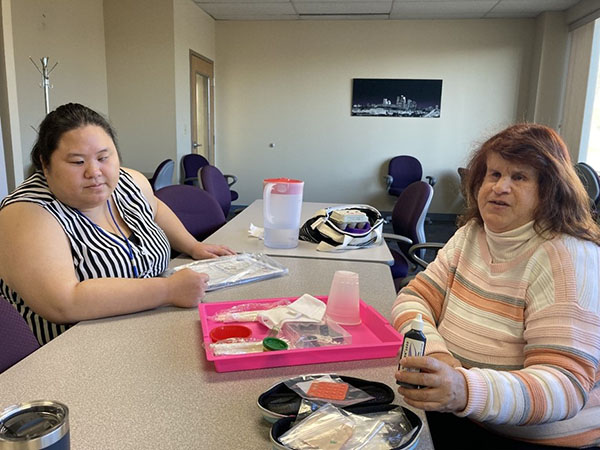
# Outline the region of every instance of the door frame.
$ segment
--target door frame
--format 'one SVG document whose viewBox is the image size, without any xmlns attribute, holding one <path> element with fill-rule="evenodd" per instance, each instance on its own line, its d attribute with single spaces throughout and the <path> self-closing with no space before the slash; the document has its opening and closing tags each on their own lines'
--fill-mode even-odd
<svg viewBox="0 0 600 450">
<path fill-rule="evenodd" d="M 197 96 L 196 89 L 196 79 L 195 74 L 200 73 L 208 78 L 208 140 L 209 147 L 206 153 L 207 158 L 211 164 L 215 165 L 215 144 L 214 121 L 214 62 L 190 49 L 189 55 L 190 67 L 190 97 L 191 119 L 190 142 L 190 152 L 195 154 L 194 143 L 197 138 L 195 126 L 196 128 L 197 117 L 195 105 Z"/>
</svg>

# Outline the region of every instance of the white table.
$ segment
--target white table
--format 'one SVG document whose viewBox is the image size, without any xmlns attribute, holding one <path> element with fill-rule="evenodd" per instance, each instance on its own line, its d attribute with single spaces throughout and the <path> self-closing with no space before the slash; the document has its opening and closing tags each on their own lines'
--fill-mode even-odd
<svg viewBox="0 0 600 450">
<path fill-rule="evenodd" d="M 261 392 L 283 379 L 307 373 L 335 373 L 378 381 L 394 386 L 395 358 L 297 366 L 223 373 L 218 373 L 206 359 L 201 343 L 202 333 L 197 310 L 170 307 L 129 315 L 80 323 L 0 375 L 0 408 L 16 403 L 37 399 L 50 399 L 63 402 L 70 408 L 71 448 L 75 450 L 182 449 L 239 449 L 250 450 L 271 448 L 268 440 L 269 426 L 261 417 L 255 402 Z M 300 295 L 307 292 L 317 295 L 327 293 L 335 269 L 359 272 L 362 298 L 388 317 L 395 294 L 389 268 L 382 264 L 342 261 L 337 262 L 299 258 L 275 258 L 290 269 L 290 276 L 242 285 L 209 293 L 205 301 L 217 301 Z M 427 427 L 421 436 L 418 448 L 422 450 L 434 449 Z M 402 402 L 396 397 L 395 405 Z"/>
<path fill-rule="evenodd" d="M 393 257 L 384 241 L 380 246 L 356 250 L 348 250 L 337 252 L 321 252 L 316 250 L 316 244 L 299 240 L 297 248 L 287 249 L 278 249 L 266 247 L 263 241 L 248 235 L 248 231 L 251 223 L 259 227 L 263 227 L 263 199 L 255 200 L 255 201 L 206 239 L 204 243 L 219 244 L 225 244 L 237 252 L 264 253 L 268 255 L 279 256 L 312 258 L 342 260 L 376 262 L 393 265 Z M 301 224 L 314 215 L 320 209 L 335 205 L 333 204 L 306 202 L 302 203 Z"/>
</svg>

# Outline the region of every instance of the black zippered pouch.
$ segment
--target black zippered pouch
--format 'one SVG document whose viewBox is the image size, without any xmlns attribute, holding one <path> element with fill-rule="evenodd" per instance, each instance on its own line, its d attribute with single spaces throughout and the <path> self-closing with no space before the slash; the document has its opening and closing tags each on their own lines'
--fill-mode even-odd
<svg viewBox="0 0 600 450">
<path fill-rule="evenodd" d="M 270 438 L 274 448 L 287 449 L 278 439 L 292 427 L 301 404 L 302 398 L 282 381 L 274 385 L 260 395 L 257 402 L 262 414 L 265 419 L 273 424 L 270 431 Z M 408 450 L 416 447 L 423 427 L 422 421 L 418 415 L 406 408 L 391 403 L 395 397 L 394 390 L 384 383 L 347 376 L 339 375 L 343 381 L 368 394 L 372 398 L 366 401 L 342 408 L 354 414 L 365 414 L 377 412 L 386 412 L 398 408 L 402 408 L 409 422 L 416 429 L 409 440 L 397 449 Z M 338 375 L 329 374 L 333 377 Z"/>
</svg>

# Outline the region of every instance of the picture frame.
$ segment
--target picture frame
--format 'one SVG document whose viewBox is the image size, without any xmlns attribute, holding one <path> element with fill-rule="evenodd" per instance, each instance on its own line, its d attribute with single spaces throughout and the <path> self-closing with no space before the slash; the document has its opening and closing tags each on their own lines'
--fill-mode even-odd
<svg viewBox="0 0 600 450">
<path fill-rule="evenodd" d="M 441 118 L 441 103 L 442 79 L 378 79 L 354 78 L 352 85 L 352 99 L 351 116 L 391 117 L 416 118 Z"/>
</svg>

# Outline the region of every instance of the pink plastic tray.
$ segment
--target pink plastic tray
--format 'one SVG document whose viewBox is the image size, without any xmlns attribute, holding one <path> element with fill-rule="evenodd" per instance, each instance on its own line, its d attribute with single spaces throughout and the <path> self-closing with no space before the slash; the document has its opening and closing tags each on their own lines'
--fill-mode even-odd
<svg viewBox="0 0 600 450">
<path fill-rule="evenodd" d="M 203 339 L 207 360 L 214 361 L 216 372 L 224 372 L 318 363 L 396 357 L 402 342 L 402 337 L 379 312 L 361 300 L 360 303 L 361 325 L 342 327 L 352 335 L 352 344 L 305 349 L 297 349 L 246 354 L 240 355 L 215 356 L 209 346 L 211 339 L 208 334 L 212 328 L 224 324 L 208 319 L 219 311 L 238 304 L 260 302 L 275 302 L 283 298 L 274 298 L 214 303 L 202 303 L 198 305 L 203 335 Z M 253 331 L 252 337 L 262 339 L 268 334 L 268 329 L 260 323 L 254 322 L 242 322 Z M 327 302 L 327 296 L 317 296 L 321 301 Z M 288 299 L 294 301 L 296 297 Z"/>
</svg>

